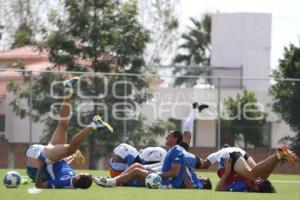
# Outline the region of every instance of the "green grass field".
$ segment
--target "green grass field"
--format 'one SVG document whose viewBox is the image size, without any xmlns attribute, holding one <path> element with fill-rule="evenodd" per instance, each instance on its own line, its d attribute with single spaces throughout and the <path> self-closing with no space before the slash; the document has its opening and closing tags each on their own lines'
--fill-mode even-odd
<svg viewBox="0 0 300 200">
<path fill-rule="evenodd" d="M 45 189 L 37 194 L 29 194 L 26 189 L 33 187 L 33 183 L 29 183 L 26 185 L 22 185 L 16 189 L 8 189 L 1 183 L 0 192 L 0 200 L 33 200 L 37 199 L 42 200 L 79 200 L 83 199 L 86 200 L 90 199 L 115 200 L 175 200 L 192 200 L 201 199 L 206 200 L 210 199 L 214 200 L 218 199 L 222 200 L 259 199 L 259 200 L 268 199 L 272 200 L 275 199 L 289 200 L 300 199 L 300 193 L 299 196 L 297 192 L 300 188 L 300 175 L 272 175 L 270 179 L 278 192 L 274 194 L 244 193 L 216 192 L 213 190 L 187 190 L 185 189 L 175 190 L 151 189 L 143 188 L 117 187 L 113 188 L 103 188 L 93 184 L 91 188 L 87 190 L 57 189 Z M 215 173 L 201 173 L 201 175 L 211 177 L 213 184 L 213 188 L 215 187 L 217 179 Z M 95 171 L 88 171 L 94 175 L 107 175 L 107 172 L 103 171 Z M 0 171 L 1 179 L 7 171 L 7 169 L 1 169 Z M 15 170 L 24 175 L 25 175 L 25 170 Z"/>
</svg>

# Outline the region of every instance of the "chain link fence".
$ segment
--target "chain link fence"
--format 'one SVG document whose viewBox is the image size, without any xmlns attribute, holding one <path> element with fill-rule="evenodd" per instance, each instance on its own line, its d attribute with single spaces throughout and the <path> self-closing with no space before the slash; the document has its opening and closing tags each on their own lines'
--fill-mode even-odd
<svg viewBox="0 0 300 200">
<path fill-rule="evenodd" d="M 128 121 L 133 120 L 139 120 L 141 116 L 150 124 L 158 120 L 174 122 L 176 129 L 182 129 L 185 120 L 192 109 L 192 103 L 207 104 L 209 108 L 197 113 L 192 136 L 192 147 L 215 147 L 219 148 L 225 143 L 246 147 L 264 146 L 270 149 L 276 147 L 280 139 L 286 136 L 294 136 L 295 134 L 285 122 L 281 120 L 277 114 L 272 111 L 272 107 L 274 100 L 269 91 L 275 81 L 271 79 L 257 79 L 230 77 L 194 76 L 175 76 L 169 73 L 147 74 L 88 73 L 80 72 L 60 72 L 13 70 L 1 70 L 0 75 L 0 134 L 3 141 L 7 141 L 8 145 L 13 144 L 24 144 L 39 143 L 47 126 L 46 116 L 58 121 L 59 117 L 57 112 L 63 98 L 62 91 L 64 79 L 79 75 L 80 79 L 75 89 L 76 102 L 71 109 L 77 114 L 76 120 L 70 116 L 70 120 L 75 120 L 78 125 L 83 127 L 89 124 L 88 118 L 95 114 L 99 114 L 107 121 L 116 120 L 121 127 L 122 137 L 121 141 L 126 141 L 127 136 L 132 128 Z M 243 102 L 243 98 L 250 93 L 257 101 Z M 164 145 L 164 137 L 157 138 L 159 145 Z M 194 85 L 183 84 L 191 79 L 196 80 Z M 173 85 L 181 78 L 182 85 Z M 297 80 L 285 80 L 289 81 L 299 81 Z"/>
</svg>

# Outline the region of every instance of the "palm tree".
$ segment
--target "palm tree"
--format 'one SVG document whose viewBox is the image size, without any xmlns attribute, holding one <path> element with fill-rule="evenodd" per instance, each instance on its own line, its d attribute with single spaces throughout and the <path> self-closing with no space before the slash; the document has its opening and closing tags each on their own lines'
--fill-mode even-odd
<svg viewBox="0 0 300 200">
<path fill-rule="evenodd" d="M 211 44 L 210 40 L 211 26 L 211 15 L 205 14 L 202 20 L 198 20 L 194 18 L 190 18 L 193 24 L 193 27 L 189 27 L 188 33 L 183 33 L 181 37 L 185 41 L 179 47 L 179 49 L 182 49 L 184 53 L 178 53 L 175 57 L 174 64 L 179 64 L 192 66 L 190 68 L 186 67 L 177 67 L 173 70 L 173 74 L 178 75 L 187 76 L 191 75 L 195 76 L 204 75 L 209 75 L 211 70 L 207 67 L 210 65 L 210 60 Z M 175 86 L 179 86 L 184 84 L 188 86 L 192 86 L 196 84 L 199 78 L 191 78 L 177 77 L 174 83 Z"/>
</svg>

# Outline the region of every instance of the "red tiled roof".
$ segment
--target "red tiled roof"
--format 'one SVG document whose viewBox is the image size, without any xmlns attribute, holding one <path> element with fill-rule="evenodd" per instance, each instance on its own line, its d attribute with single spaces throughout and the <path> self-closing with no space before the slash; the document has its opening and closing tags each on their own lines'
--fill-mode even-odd
<svg viewBox="0 0 300 200">
<path fill-rule="evenodd" d="M 4 80 L 9 80 L 21 77 L 21 76 L 19 72 L 11 71 L 1 71 L 0 74 L 1 81 Z"/>
<path fill-rule="evenodd" d="M 41 52 L 38 50 L 36 46 L 28 45 L 30 46 L 26 46 L 10 50 L 0 53 L 0 60 L 4 60 L 19 59 L 43 59 L 48 60 L 48 52 L 45 50 Z"/>
<path fill-rule="evenodd" d="M 27 64 L 26 67 L 26 69 L 34 71 L 35 70 L 39 71 L 40 70 L 46 70 L 46 68 L 51 67 L 53 67 L 53 63 L 47 62 L 49 61 L 45 61 L 43 62 L 36 62 L 31 64 Z"/>
</svg>

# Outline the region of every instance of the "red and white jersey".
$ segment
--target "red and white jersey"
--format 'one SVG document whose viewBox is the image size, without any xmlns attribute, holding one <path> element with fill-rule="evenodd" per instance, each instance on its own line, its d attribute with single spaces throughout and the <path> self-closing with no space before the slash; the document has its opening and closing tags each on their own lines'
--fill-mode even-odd
<svg viewBox="0 0 300 200">
<path fill-rule="evenodd" d="M 140 150 L 139 155 L 141 159 L 144 163 L 155 162 L 159 162 L 163 161 L 163 160 L 167 153 L 167 151 L 161 147 L 148 147 L 144 149 L 142 149 Z"/>
</svg>

